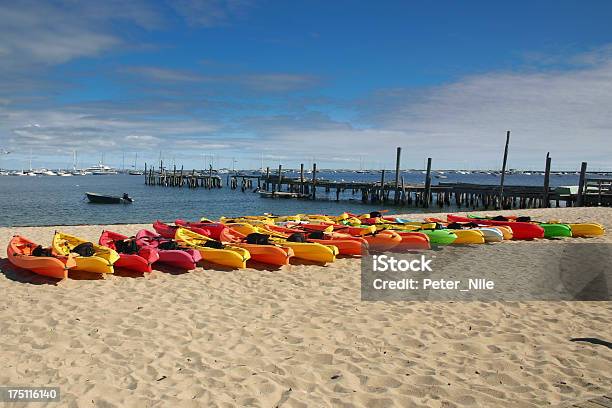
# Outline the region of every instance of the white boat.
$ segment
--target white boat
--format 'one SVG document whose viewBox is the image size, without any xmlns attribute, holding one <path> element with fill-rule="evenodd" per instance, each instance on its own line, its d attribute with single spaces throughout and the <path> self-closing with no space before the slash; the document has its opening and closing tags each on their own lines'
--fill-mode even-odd
<svg viewBox="0 0 612 408">
<path fill-rule="evenodd" d="M 117 170 L 116 170 L 109 166 L 99 163 L 100 164 L 96 165 L 84 169 L 85 172 L 89 172 L 94 175 L 114 175 L 118 174 Z"/>
</svg>

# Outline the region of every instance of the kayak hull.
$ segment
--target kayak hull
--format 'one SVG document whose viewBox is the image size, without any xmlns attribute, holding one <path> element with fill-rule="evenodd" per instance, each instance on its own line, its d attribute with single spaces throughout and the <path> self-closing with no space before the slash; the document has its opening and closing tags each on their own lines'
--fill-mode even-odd
<svg viewBox="0 0 612 408">
<path fill-rule="evenodd" d="M 406 232 L 398 231 L 397 233 L 399 234 L 402 240 L 401 243 L 394 249 L 403 250 L 425 250 L 431 248 L 430 241 L 428 235 L 422 232 Z"/>
<path fill-rule="evenodd" d="M 484 219 L 475 219 L 451 214 L 447 214 L 447 218 L 448 222 L 475 222 L 482 225 L 503 226 L 509 226 L 512 230 L 514 240 L 527 240 L 544 238 L 544 229 L 538 225 L 532 223 L 524 222 L 499 221 Z"/>
<path fill-rule="evenodd" d="M 176 232 L 176 240 L 199 251 L 203 261 L 204 261 L 232 268 L 245 268 L 247 260 L 251 258 L 248 251 L 242 248 L 227 246 L 222 249 L 213 248 L 205 246 L 206 242 L 212 239 L 181 227 Z"/>
<path fill-rule="evenodd" d="M 72 270 L 90 272 L 104 274 L 110 274 L 114 273 L 113 264 L 119 260 L 119 256 L 117 252 L 112 249 L 93 243 L 95 252 L 93 256 L 85 257 L 74 254 L 76 265 Z M 53 250 L 59 254 L 66 256 L 70 255 L 73 249 L 78 245 L 87 242 L 91 242 L 81 238 L 59 232 L 55 232 L 53 239 Z"/>
<path fill-rule="evenodd" d="M 430 241 L 431 245 L 449 245 L 454 243 L 457 239 L 457 235 L 450 230 L 423 230 L 419 231 L 427 235 Z"/>
<path fill-rule="evenodd" d="M 154 232 L 144 229 L 139 231 L 136 235 L 138 245 L 143 248 L 150 247 L 154 248 L 158 251 L 159 258 L 157 262 L 163 264 L 176 268 L 187 270 L 194 270 L 197 266 L 197 262 L 201 261 L 201 256 L 200 252 L 192 248 L 171 249 L 169 250 L 159 249 L 159 243 L 171 241 Z"/>
<path fill-rule="evenodd" d="M 148 273 L 152 272 L 152 264 L 159 259 L 159 254 L 156 248 L 150 247 L 140 247 L 138 253 L 133 254 L 119 253 L 119 259 L 114 263 L 114 267 L 122 268 L 141 273 Z M 114 250 L 117 250 L 115 242 L 128 239 L 130 238 L 126 236 L 112 231 L 104 230 L 99 239 L 99 244 Z"/>
<path fill-rule="evenodd" d="M 451 243 L 455 245 L 468 244 L 484 244 L 485 242 L 484 234 L 480 230 L 472 229 L 468 229 L 464 230 L 458 229 L 459 230 L 451 229 L 452 233 L 453 233 L 458 237 Z"/>
<path fill-rule="evenodd" d="M 18 236 L 14 236 L 9 243 L 7 249 L 7 257 L 10 263 L 18 268 L 25 269 L 42 276 L 59 279 L 66 279 L 68 276 L 68 270 L 76 266 L 76 262 L 72 256 L 65 256 L 41 257 L 31 255 L 33 250 L 39 245 L 24 237 Z"/>
<path fill-rule="evenodd" d="M 245 249 L 250 253 L 250 260 L 266 264 L 277 266 L 281 266 L 288 265 L 292 256 L 294 256 L 294 251 L 288 247 L 283 248 L 283 247 L 272 245 L 260 245 L 244 243 L 233 243 L 230 245 Z"/>
<path fill-rule="evenodd" d="M 544 229 L 544 238 L 552 238 L 569 237 L 573 236 L 571 227 L 567 224 L 540 223 L 542 224 L 537 224 Z"/>
<path fill-rule="evenodd" d="M 605 234 L 605 229 L 602 224 L 592 223 L 585 223 L 575 224 L 571 223 L 567 225 L 569 225 L 572 231 L 572 235 L 575 237 L 590 237 L 601 236 Z"/>
</svg>

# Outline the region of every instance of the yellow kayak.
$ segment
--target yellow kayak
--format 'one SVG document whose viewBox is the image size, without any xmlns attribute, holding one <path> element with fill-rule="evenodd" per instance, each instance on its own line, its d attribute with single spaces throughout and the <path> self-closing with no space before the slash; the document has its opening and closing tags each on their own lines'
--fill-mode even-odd
<svg viewBox="0 0 612 408">
<path fill-rule="evenodd" d="M 243 216 L 234 218 L 228 217 L 220 217 L 218 222 L 225 224 L 232 223 L 247 223 L 255 225 L 267 224 L 269 225 L 274 224 L 274 220 L 266 216 Z M 201 218 L 201 222 L 205 222 L 209 221 L 205 218 Z"/>
<path fill-rule="evenodd" d="M 72 251 L 76 246 L 90 241 L 64 233 L 56 231 L 53 238 L 52 247 L 57 253 L 68 257 L 72 252 L 77 265 L 72 270 L 77 270 L 104 274 L 105 273 L 114 273 L 113 265 L 119 258 L 118 253 L 111 249 L 92 242 L 95 253 L 91 257 L 76 255 Z"/>
<path fill-rule="evenodd" d="M 206 246 L 208 242 L 219 242 L 210 238 L 184 228 L 179 228 L 176 232 L 175 239 L 180 242 L 199 251 L 203 260 L 209 262 L 234 268 L 245 268 L 247 260 L 250 259 L 250 253 L 245 249 L 229 245 L 223 245 L 223 248 L 218 248 Z"/>
<path fill-rule="evenodd" d="M 596 223 L 578 223 L 574 224 L 570 223 L 569 225 L 571 229 L 573 237 L 586 237 L 601 236 L 605 234 L 605 228 L 603 225 Z"/>
<path fill-rule="evenodd" d="M 460 244 L 485 244 L 485 239 L 484 235 L 481 231 L 477 230 L 473 230 L 467 229 L 464 230 L 460 229 L 456 229 L 451 230 L 458 238 L 454 241 L 453 240 L 453 245 Z"/>
<path fill-rule="evenodd" d="M 281 233 L 270 230 L 262 226 L 257 226 L 247 223 L 233 223 L 225 225 L 242 234 L 247 235 L 254 233 L 266 234 L 270 236 L 270 241 L 275 243 L 281 246 L 290 248 L 293 250 L 295 258 L 305 260 L 322 263 L 326 263 L 333 262 L 339 253 L 338 247 L 331 245 L 325 245 L 313 242 L 294 242 L 286 240 L 286 235 Z"/>
</svg>

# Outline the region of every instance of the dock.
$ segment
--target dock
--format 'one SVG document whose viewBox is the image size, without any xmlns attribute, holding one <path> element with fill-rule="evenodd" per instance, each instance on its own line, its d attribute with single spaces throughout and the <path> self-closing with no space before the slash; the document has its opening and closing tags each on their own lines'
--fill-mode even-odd
<svg viewBox="0 0 612 408">
<path fill-rule="evenodd" d="M 395 172 L 381 170 L 379 182 L 354 182 L 328 180 L 318 177 L 317 164 L 313 164 L 311 173 L 306 177 L 304 164 L 300 164 L 299 177 L 289 177 L 284 174 L 282 164 L 272 171 L 269 167 L 263 172 L 250 174 L 238 172 L 228 173 L 225 177 L 225 185 L 233 190 L 239 189 L 243 192 L 251 191 L 265 198 L 272 198 L 317 200 L 322 198 L 329 201 L 353 200 L 368 204 L 375 204 L 426 208 L 505 209 L 544 208 L 566 206 L 612 206 L 612 178 L 595 178 L 589 175 L 586 162 L 582 162 L 578 186 L 550 188 L 551 162 L 550 154 L 546 156 L 543 186 L 504 185 L 506 151 L 499 185 L 441 182 L 435 185 L 432 182 L 432 158 L 427 158 L 427 166 L 422 183 L 411 184 L 405 183 L 400 171 L 401 148 L 397 147 Z M 158 169 L 145 165 L 145 184 L 153 186 L 219 189 L 224 187 L 223 177 L 212 169 L 184 171 L 182 166 L 179 170 L 174 165 L 172 170 L 165 169 L 161 161 Z M 386 179 L 391 173 L 393 180 Z"/>
</svg>

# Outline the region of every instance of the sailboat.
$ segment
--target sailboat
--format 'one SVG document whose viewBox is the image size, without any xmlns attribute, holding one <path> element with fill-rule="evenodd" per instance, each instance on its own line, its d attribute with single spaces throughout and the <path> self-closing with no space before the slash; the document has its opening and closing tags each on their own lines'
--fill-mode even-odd
<svg viewBox="0 0 612 408">
<path fill-rule="evenodd" d="M 142 171 L 138 170 L 137 169 L 137 165 L 138 153 L 136 153 L 133 167 L 133 170 L 131 170 L 127 173 L 130 175 L 140 176 L 144 174 Z"/>
</svg>

